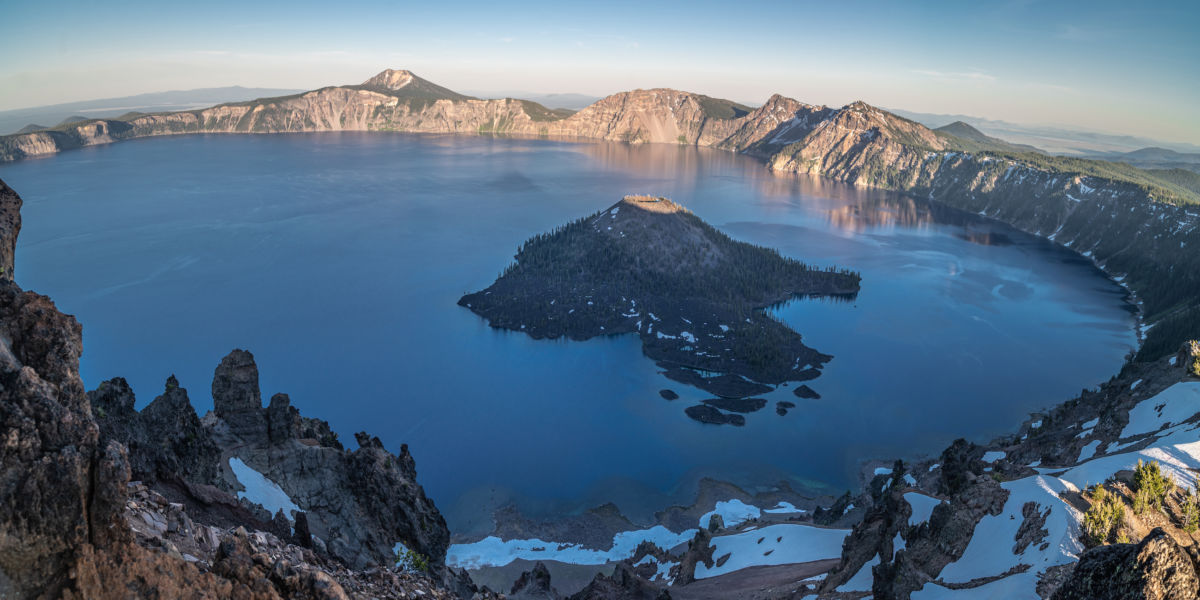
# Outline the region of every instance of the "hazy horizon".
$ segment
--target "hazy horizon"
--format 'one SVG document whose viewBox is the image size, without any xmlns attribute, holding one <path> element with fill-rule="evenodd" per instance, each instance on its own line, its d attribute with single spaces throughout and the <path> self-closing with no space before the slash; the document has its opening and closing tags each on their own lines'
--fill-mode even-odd
<svg viewBox="0 0 1200 600">
<path fill-rule="evenodd" d="M 600 96 L 636 88 L 668 87 L 758 104 L 775 92 L 809 103 L 840 106 L 856 100 L 914 112 L 967 115 L 1024 124 L 1067 127 L 1200 145 L 1200 82 L 1194 60 L 1200 53 L 1200 42 L 1192 33 L 1200 23 L 1200 9 L 1179 1 L 1137 8 L 1111 2 L 1079 3 L 1006 2 L 985 7 L 939 2 L 917 6 L 870 2 L 849 7 L 815 4 L 768 3 L 740 13 L 706 2 L 661 6 L 615 2 L 598 11 L 538 2 L 512 7 L 470 2 L 448 7 L 422 5 L 406 7 L 371 1 L 346 2 L 334 15 L 307 4 L 213 2 L 204 11 L 135 1 L 118 11 L 81 2 L 52 2 L 12 6 L 0 28 L 0 50 L 22 59 L 0 64 L 0 111 L 147 93 L 228 86 L 304 89 L 359 83 L 385 68 L 407 69 L 450 89 L 572 93 Z"/>
</svg>

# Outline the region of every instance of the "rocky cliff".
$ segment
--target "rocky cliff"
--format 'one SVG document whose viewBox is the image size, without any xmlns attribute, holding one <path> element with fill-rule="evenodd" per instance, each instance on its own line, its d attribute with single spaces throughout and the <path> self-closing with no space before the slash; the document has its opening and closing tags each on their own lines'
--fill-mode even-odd
<svg viewBox="0 0 1200 600">
<path fill-rule="evenodd" d="M 1200 207 L 1183 203 L 1175 192 L 1143 178 L 1129 166 L 1093 163 L 1039 155 L 961 151 L 962 141 L 859 102 L 847 106 L 769 159 L 770 168 L 779 172 L 812 174 L 853 184 L 912 193 L 969 212 L 985 215 L 1064 245 L 1090 258 L 1137 295 L 1148 323 L 1157 324 L 1148 333 L 1138 357 L 1148 361 L 1171 353 L 1200 327 L 1200 255 L 1193 250 L 1200 241 Z"/>
<path fill-rule="evenodd" d="M 301 417 L 283 395 L 276 395 L 267 409 L 258 404 L 257 370 L 249 353 L 235 351 L 218 367 L 214 380 L 218 411 L 200 420 L 174 376 L 169 379 L 163 393 L 139 413 L 126 382 L 117 378 L 86 394 L 78 371 L 82 328 L 74 318 L 60 313 L 48 298 L 22 290 L 7 277 L 0 279 L 0 529 L 0 597 L 118 599 L 137 597 L 272 599 L 285 597 L 323 599 L 493 596 L 441 565 L 449 538 L 443 520 L 416 483 L 415 465 L 404 448 L 398 456 L 385 451 L 377 438 L 359 434 L 359 450 L 344 452 L 325 423 Z M 19 225 L 20 198 L 0 181 L 0 248 L 8 249 L 9 263 Z M 256 504 L 271 485 L 280 488 L 300 510 L 273 515 Z M 397 542 L 423 557 L 412 574 L 391 567 Z M 131 473 L 147 483 L 131 483 Z"/>
<path fill-rule="evenodd" d="M 808 105 L 776 94 L 758 109 L 698 94 L 667 89 L 638 90 L 611 95 L 571 115 L 526 100 L 478 100 L 433 84 L 407 71 L 387 70 L 359 85 L 324 88 L 296 95 L 220 105 L 207 109 L 76 122 L 41 131 L 0 137 L 0 162 L 136 137 L 194 133 L 253 133 L 343 131 L 383 131 L 489 133 L 710 146 L 762 157 L 775 172 L 811 174 L 853 184 L 906 192 L 997 219 L 1068 246 L 1095 261 L 1137 295 L 1149 325 L 1138 359 L 1149 360 L 1169 354 L 1200 327 L 1200 255 L 1191 250 L 1200 239 L 1197 193 L 1154 174 L 1124 164 L 1046 156 L 958 128 L 935 131 L 859 101 L 838 109 Z"/>
</svg>

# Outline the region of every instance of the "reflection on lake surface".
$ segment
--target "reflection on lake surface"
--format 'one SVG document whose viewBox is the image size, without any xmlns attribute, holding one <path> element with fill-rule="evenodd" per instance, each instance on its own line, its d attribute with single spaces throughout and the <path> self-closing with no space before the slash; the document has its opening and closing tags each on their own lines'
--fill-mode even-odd
<svg viewBox="0 0 1200 600">
<path fill-rule="evenodd" d="M 858 459 L 938 452 L 957 436 L 980 440 L 1012 429 L 1028 412 L 1053 404 L 1109 377 L 1135 342 L 1122 290 L 1089 265 L 1057 247 L 971 215 L 900 196 L 801 177 L 771 175 L 759 162 L 729 153 L 691 148 L 402 134 L 320 134 L 260 136 L 202 136 L 140 140 L 0 166 L 1 177 L 26 198 L 17 267 L 18 283 L 51 296 L 84 323 L 83 377 L 89 388 L 112 376 L 127 376 L 143 406 L 159 393 L 166 377 L 175 372 L 201 413 L 211 407 L 210 378 L 220 358 L 234 346 L 252 349 L 259 361 L 264 395 L 285 390 L 304 415 L 328 418 L 344 440 L 360 429 L 377 433 L 391 450 L 408 442 L 427 490 L 459 531 L 488 526 L 479 508 L 512 499 L 533 512 L 615 501 L 636 514 L 686 495 L 698 476 L 717 476 L 748 485 L 787 481 L 843 488 L 854 486 Z M 668 195 L 735 238 L 765 245 L 814 264 L 843 266 L 863 273 L 862 291 L 852 303 L 800 299 L 772 310 L 816 349 L 835 356 L 812 386 L 821 399 L 799 399 L 786 387 L 765 396 L 798 404 L 783 417 L 768 409 L 747 415 L 745 428 L 704 426 L 682 416 L 681 409 L 708 396 L 662 378 L 632 335 L 579 342 L 543 341 L 494 330 L 455 302 L 464 292 L 488 286 L 527 237 L 610 205 L 627 192 Z M 658 396 L 663 387 L 680 392 L 675 402 Z"/>
</svg>

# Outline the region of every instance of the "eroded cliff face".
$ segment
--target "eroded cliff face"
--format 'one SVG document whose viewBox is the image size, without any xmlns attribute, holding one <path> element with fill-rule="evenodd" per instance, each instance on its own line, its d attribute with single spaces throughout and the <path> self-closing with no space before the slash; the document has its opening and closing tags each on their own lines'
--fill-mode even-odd
<svg viewBox="0 0 1200 600">
<path fill-rule="evenodd" d="M 716 144 L 730 135 L 742 119 L 725 119 L 714 117 L 702 104 L 704 96 L 662 88 L 619 93 L 604 98 L 565 119 L 550 124 L 547 129 L 550 135 L 576 137 L 635 143 L 669 143 L 708 146 Z"/>
<path fill-rule="evenodd" d="M 129 471 L 125 448 L 116 442 L 102 445 L 78 371 L 82 329 L 75 319 L 59 312 L 49 298 L 23 291 L 7 278 L 0 282 L 0 422 L 3 437 L 0 441 L 0 596 L 12 598 L 108 598 L 145 597 L 152 590 L 163 597 L 228 598 L 278 598 L 275 588 L 263 578 L 264 587 L 205 574 L 181 560 L 135 546 L 123 515 Z M 0 183 L 7 192 L 0 197 L 0 231 L 7 235 L 0 245 L 10 249 L 15 242 L 19 198 Z"/>
<path fill-rule="evenodd" d="M 72 316 L 62 314 L 48 298 L 22 290 L 10 279 L 12 254 L 20 222 L 20 198 L 0 180 L 0 257 L 8 267 L 0 283 L 0 597 L 118 599 L 150 597 L 211 599 L 472 597 L 477 591 L 467 578 L 442 566 L 449 535 L 443 520 L 416 482 L 415 464 L 404 448 L 398 456 L 387 452 L 377 438 L 360 433 L 358 450 L 345 452 L 325 422 L 302 418 L 281 394 L 263 409 L 252 355 L 238 350 L 218 367 L 214 384 L 219 412 L 201 422 L 174 376 L 168 380 L 164 393 L 139 413 L 126 382 L 117 378 L 86 394 L 78 373 L 82 328 Z M 243 487 L 229 467 L 235 457 L 273 478 L 309 512 L 275 516 L 232 494 Z M 429 558 L 429 573 L 403 573 L 392 568 L 392 545 L 398 541 Z M 132 473 L 163 492 L 130 482 Z"/>
<path fill-rule="evenodd" d="M 20 210 L 23 203 L 20 197 L 2 181 L 0 181 L 0 280 L 7 281 L 13 280 L 15 267 L 14 263 L 16 242 L 21 226 L 21 219 Z"/>
<path fill-rule="evenodd" d="M 481 100 L 459 94 L 420 78 L 408 71 L 387 70 L 357 86 L 329 87 L 291 96 L 220 105 L 208 109 L 137 116 L 128 120 L 96 120 L 52 130 L 0 137 L 0 161 L 50 154 L 68 149 L 131 138 L 188 133 L 257 133 L 351 131 L 394 131 L 440 133 L 497 133 L 622 141 L 633 143 L 661 143 L 748 148 L 781 131 L 782 124 L 796 120 L 807 121 L 830 110 L 806 105 L 777 95 L 757 111 L 698 94 L 667 89 L 639 90 L 611 95 L 568 117 L 532 102 L 512 99 Z M 781 147 L 787 138 L 780 137 L 774 146 Z"/>
</svg>

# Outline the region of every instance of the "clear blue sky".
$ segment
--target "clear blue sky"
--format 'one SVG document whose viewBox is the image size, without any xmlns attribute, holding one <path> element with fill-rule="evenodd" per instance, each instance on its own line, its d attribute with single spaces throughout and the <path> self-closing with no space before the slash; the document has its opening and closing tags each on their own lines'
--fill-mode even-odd
<svg viewBox="0 0 1200 600">
<path fill-rule="evenodd" d="M 760 102 L 775 91 L 810 103 L 841 105 L 859 98 L 876 105 L 926 112 L 956 113 L 1028 123 L 1049 123 L 1200 144 L 1200 2 L 1041 2 L 1037 1 L 869 2 L 595 2 L 357 1 L 121 2 L 0 0 L 0 110 L 155 91 L 225 86 L 307 88 L 358 82 L 385 68 L 407 68 L 434 82 L 456 89 L 604 94 L 641 87 L 674 87 L 737 100 Z"/>
</svg>

